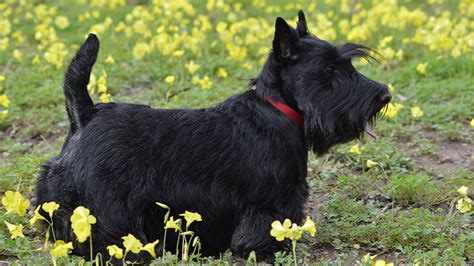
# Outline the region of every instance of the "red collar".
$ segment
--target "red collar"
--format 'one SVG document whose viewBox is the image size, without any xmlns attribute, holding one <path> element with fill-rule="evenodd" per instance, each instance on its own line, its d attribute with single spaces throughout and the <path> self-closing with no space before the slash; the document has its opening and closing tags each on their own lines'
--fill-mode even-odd
<svg viewBox="0 0 474 266">
<path fill-rule="evenodd" d="M 272 100 L 267 98 L 266 101 L 268 102 L 283 113 L 286 116 L 298 125 L 299 127 L 304 128 L 304 120 L 302 116 L 296 111 L 287 105 L 281 102 L 275 101 Z"/>
</svg>

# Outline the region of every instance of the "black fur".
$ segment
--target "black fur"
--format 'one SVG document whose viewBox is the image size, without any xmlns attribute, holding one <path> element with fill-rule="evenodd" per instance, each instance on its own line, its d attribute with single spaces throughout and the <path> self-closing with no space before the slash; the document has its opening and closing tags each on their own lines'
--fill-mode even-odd
<svg viewBox="0 0 474 266">
<path fill-rule="evenodd" d="M 283 249 L 285 244 L 274 240 L 270 235 L 270 223 L 287 218 L 300 223 L 304 217 L 303 207 L 308 194 L 307 175 L 307 157 L 309 149 L 323 155 L 332 145 L 361 137 L 365 123 L 371 123 L 381 109 L 390 99 L 386 86 L 371 80 L 358 73 L 350 63 L 353 57 L 369 57 L 368 48 L 354 44 L 334 45 L 310 35 L 304 15 L 300 10 L 297 29 L 292 28 L 281 18 L 276 19 L 273 49 L 259 76 L 250 83 L 256 88 L 232 97 L 214 107 L 196 110 L 184 109 L 175 110 L 155 109 L 143 105 L 110 103 L 93 105 L 86 88 L 91 70 L 97 55 L 100 41 L 91 34 L 73 60 L 66 74 L 64 88 L 71 127 L 60 155 L 45 164 L 37 185 L 38 204 L 50 201 L 57 201 L 61 206 L 54 218 L 56 238 L 70 241 L 74 241 L 69 219 L 73 209 L 80 205 L 87 207 L 97 218 L 97 224 L 93 225 L 94 252 L 100 252 L 107 258 L 106 246 L 114 244 L 121 246 L 121 237 L 132 233 L 144 243 L 162 239 L 164 211 L 154 203 L 161 202 L 170 205 L 174 217 L 187 210 L 200 213 L 204 221 L 192 225 L 191 229 L 201 238 L 204 255 L 215 255 L 229 248 L 236 254 L 245 257 L 253 249 L 261 260 L 272 261 L 274 252 Z M 304 116 L 305 125 L 303 130 L 265 100 L 268 99 L 284 102 Z M 87 257 L 89 253 L 88 243 L 74 243 L 74 253 Z M 172 232 L 167 241 L 167 247 L 174 247 Z"/>
</svg>

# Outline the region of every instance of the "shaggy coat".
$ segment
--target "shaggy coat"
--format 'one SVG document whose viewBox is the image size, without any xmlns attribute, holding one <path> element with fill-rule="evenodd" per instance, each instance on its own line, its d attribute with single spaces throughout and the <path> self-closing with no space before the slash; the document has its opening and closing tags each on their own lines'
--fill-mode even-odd
<svg viewBox="0 0 474 266">
<path fill-rule="evenodd" d="M 155 202 L 167 203 L 175 219 L 186 210 L 201 213 L 203 222 L 195 222 L 190 229 L 200 237 L 203 255 L 215 255 L 229 248 L 234 254 L 244 257 L 254 250 L 260 260 L 272 261 L 275 252 L 285 248 L 285 242 L 279 242 L 269 235 L 272 221 L 288 218 L 299 224 L 304 217 L 303 208 L 308 195 L 307 174 L 307 158 L 309 149 L 323 155 L 330 146 L 360 137 L 363 131 L 373 134 L 369 125 L 380 110 L 391 99 L 386 86 L 363 76 L 354 69 L 350 61 L 353 57 L 368 57 L 367 48 L 356 44 L 332 45 L 309 34 L 304 16 L 300 10 L 298 26 L 295 30 L 279 17 L 276 22 L 273 49 L 261 73 L 252 83 L 255 88 L 230 98 L 214 107 L 202 109 L 154 109 L 144 105 L 109 103 L 94 104 L 87 92 L 89 77 L 99 49 L 99 40 L 92 33 L 80 49 L 67 70 L 64 83 L 66 107 L 70 122 L 70 128 L 60 154 L 44 165 L 37 184 L 37 204 L 55 200 L 61 206 L 54 216 L 55 234 L 58 239 L 74 242 L 74 253 L 89 257 L 89 242 L 78 243 L 71 229 L 70 216 L 76 207 L 85 205 L 98 220 L 92 227 L 94 253 L 100 252 L 107 259 L 106 246 L 115 244 L 121 246 L 121 237 L 132 233 L 145 244 L 163 238 L 163 217 L 165 213 Z M 302 115 L 305 124 L 303 129 L 269 103 L 268 99 L 284 103 Z M 167 247 L 175 248 L 176 234 L 168 232 Z"/>
</svg>

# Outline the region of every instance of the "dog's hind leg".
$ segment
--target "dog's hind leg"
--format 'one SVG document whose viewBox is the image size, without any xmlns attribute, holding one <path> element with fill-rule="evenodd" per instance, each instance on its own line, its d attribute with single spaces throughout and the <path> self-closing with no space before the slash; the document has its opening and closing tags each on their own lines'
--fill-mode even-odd
<svg viewBox="0 0 474 266">
<path fill-rule="evenodd" d="M 278 242 L 270 235 L 271 223 L 275 220 L 281 220 L 281 215 L 277 215 L 265 209 L 261 209 L 256 207 L 249 207 L 243 214 L 240 222 L 234 232 L 231 242 L 231 252 L 243 258 L 247 258 L 250 252 L 255 251 L 258 261 L 265 261 L 268 263 L 273 263 L 274 259 L 274 253 L 285 248 L 285 242 Z"/>
<path fill-rule="evenodd" d="M 54 235 L 51 234 L 54 238 L 68 242 L 74 239 L 70 226 L 69 218 L 73 210 L 77 203 L 77 194 L 69 179 L 63 178 L 66 173 L 65 168 L 60 158 L 55 157 L 42 167 L 42 171 L 37 181 L 36 194 L 36 206 L 39 206 L 47 202 L 53 201 L 59 204 L 60 208 L 53 214 L 54 228 Z M 49 220 L 49 214 L 40 208 L 39 211 L 41 215 Z M 50 240 L 54 240 L 52 236 Z"/>
</svg>

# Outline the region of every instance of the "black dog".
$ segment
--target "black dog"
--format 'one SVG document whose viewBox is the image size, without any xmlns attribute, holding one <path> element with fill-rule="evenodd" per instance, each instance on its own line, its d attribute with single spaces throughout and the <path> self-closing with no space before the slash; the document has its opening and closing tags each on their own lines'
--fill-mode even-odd
<svg viewBox="0 0 474 266">
<path fill-rule="evenodd" d="M 99 42 L 96 36 L 91 34 L 75 56 L 65 76 L 64 89 L 70 129 L 60 154 L 45 165 L 37 185 L 38 205 L 51 200 L 58 202 L 61 206 L 54 219 L 56 238 L 70 241 L 75 240 L 69 221 L 73 209 L 80 205 L 86 206 L 97 219 L 92 231 L 94 252 L 100 252 L 106 256 L 105 246 L 115 244 L 121 246 L 121 237 L 132 233 L 144 243 L 162 239 L 164 211 L 154 203 L 161 202 L 169 205 L 175 217 L 186 210 L 200 213 L 204 221 L 192 224 L 191 229 L 201 237 L 203 255 L 215 255 L 229 248 L 235 254 L 245 257 L 251 251 L 255 251 L 259 260 L 272 261 L 275 252 L 284 248 L 284 243 L 275 241 L 269 234 L 272 221 L 288 218 L 295 222 L 301 222 L 304 217 L 303 206 L 308 195 L 307 174 L 307 157 L 309 149 L 322 155 L 333 145 L 361 137 L 364 131 L 375 137 L 369 125 L 391 98 L 386 86 L 363 76 L 351 65 L 351 59 L 357 57 L 370 58 L 369 49 L 361 45 L 353 44 L 333 45 L 309 34 L 304 15 L 300 10 L 297 28 L 292 28 L 281 18 L 276 19 L 273 49 L 260 74 L 250 84 L 256 88 L 230 98 L 215 107 L 196 110 L 176 110 L 154 109 L 142 105 L 109 103 L 94 105 L 87 91 L 89 77 L 99 49 Z M 76 254 L 88 257 L 89 251 L 88 241 L 83 244 L 74 243 Z M 171 235 L 167 241 L 176 241 Z"/>
</svg>

